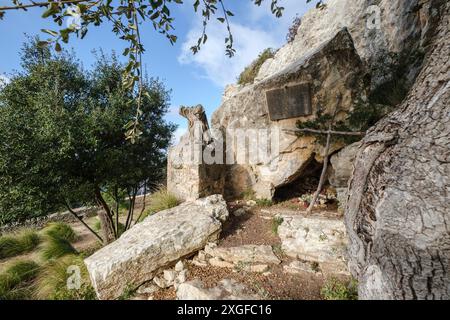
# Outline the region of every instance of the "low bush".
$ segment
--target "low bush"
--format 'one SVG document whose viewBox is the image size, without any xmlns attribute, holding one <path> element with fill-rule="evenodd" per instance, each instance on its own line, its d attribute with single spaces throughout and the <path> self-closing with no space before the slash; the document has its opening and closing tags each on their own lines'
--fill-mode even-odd
<svg viewBox="0 0 450 320">
<path fill-rule="evenodd" d="M 265 61 L 269 59 L 274 57 L 276 51 L 271 48 L 266 48 L 263 52 L 259 54 L 258 58 L 252 62 L 249 66 L 247 66 L 244 70 L 239 76 L 237 82 L 239 85 L 249 84 L 253 83 L 261 67 Z"/>
<path fill-rule="evenodd" d="M 26 229 L 21 231 L 16 234 L 1 236 L 0 239 L 0 259 L 7 258 L 15 256 L 29 252 L 36 248 L 39 244 L 41 240 L 40 236 L 33 230 Z"/>
<path fill-rule="evenodd" d="M 346 282 L 341 281 L 335 278 L 330 278 L 321 289 L 321 293 L 322 297 L 326 300 L 358 300 L 357 286 L 357 281 L 353 280 Z"/>
</svg>

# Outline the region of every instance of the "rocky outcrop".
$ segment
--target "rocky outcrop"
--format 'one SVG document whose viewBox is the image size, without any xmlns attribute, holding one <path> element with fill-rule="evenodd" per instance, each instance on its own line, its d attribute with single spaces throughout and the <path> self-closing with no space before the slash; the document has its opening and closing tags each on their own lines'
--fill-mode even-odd
<svg viewBox="0 0 450 320">
<path fill-rule="evenodd" d="M 256 163 L 245 162 L 227 165 L 226 169 L 225 190 L 231 195 L 238 195 L 252 188 L 258 198 L 272 198 L 276 188 L 291 183 L 301 174 L 312 160 L 323 161 L 323 147 L 315 143 L 315 137 L 298 137 L 288 130 L 296 129 L 296 123 L 315 119 L 318 111 L 329 114 L 334 112 L 337 104 L 336 97 L 341 93 L 342 99 L 339 113 L 336 120 L 342 120 L 345 116 L 345 112 L 353 109 L 355 104 L 367 101 L 365 76 L 366 71 L 362 62 L 356 52 L 352 39 L 346 29 L 341 29 L 332 39 L 324 43 L 291 65 L 255 84 L 240 88 L 233 92 L 228 92 L 220 108 L 213 113 L 212 120 L 212 126 L 237 137 L 243 134 L 237 129 L 244 129 L 246 133 L 252 130 L 267 129 L 271 132 L 278 134 L 278 142 L 269 158 L 269 161 Z M 312 114 L 274 121 L 271 118 L 266 98 L 266 92 L 278 88 L 288 88 L 298 84 L 308 85 L 312 109 Z M 226 147 L 229 153 L 237 158 L 242 151 L 242 147 L 229 143 Z M 259 139 L 249 137 L 249 145 L 261 145 L 264 143 Z M 343 146 L 338 144 L 332 146 L 332 151 L 337 150 Z"/>
<path fill-rule="evenodd" d="M 321 10 L 311 10 L 302 17 L 302 22 L 294 41 L 282 47 L 276 54 L 274 58 L 267 61 L 262 67 L 257 78 L 257 82 L 268 78 L 305 56 L 325 42 L 333 38 L 342 28 L 347 27 L 354 41 L 358 54 L 369 67 L 372 74 L 372 86 L 375 87 L 388 80 L 394 75 L 396 65 L 403 63 L 410 70 L 409 81 L 413 81 L 421 64 L 420 53 L 427 44 L 438 19 L 436 8 L 445 1 L 439 0 L 424 1 L 423 0 L 329 0 L 326 7 Z"/>
<path fill-rule="evenodd" d="M 210 288 L 205 288 L 204 284 L 199 280 L 195 280 L 183 283 L 178 288 L 176 294 L 178 300 L 257 300 L 259 299 L 257 295 L 247 293 L 249 290 L 243 285 L 232 279 L 222 279 L 216 287 Z"/>
<path fill-rule="evenodd" d="M 163 211 L 149 217 L 126 232 L 116 241 L 101 249 L 85 260 L 92 283 L 99 299 L 113 299 L 119 297 L 126 288 L 136 288 L 143 283 L 153 279 L 158 272 L 176 262 L 181 258 L 192 254 L 203 248 L 209 242 L 217 240 L 222 228 L 222 223 L 229 217 L 226 204 L 221 195 L 215 195 L 190 202 L 184 203 L 177 207 Z"/>
<path fill-rule="evenodd" d="M 285 254 L 293 258 L 305 261 L 318 263 L 320 269 L 326 272 L 337 273 L 347 273 L 346 263 L 344 259 L 346 246 L 346 235 L 344 223 L 340 220 L 315 217 L 305 217 L 298 215 L 293 216 L 281 215 L 282 222 L 278 229 L 279 236 L 282 241 L 282 249 Z"/>
<path fill-rule="evenodd" d="M 330 165 L 328 174 L 328 178 L 330 185 L 336 189 L 338 203 L 340 208 L 345 208 L 347 196 L 348 196 L 348 182 L 350 178 L 353 171 L 353 163 L 357 153 L 360 146 L 360 142 L 356 142 L 344 148 L 335 154 L 330 158 Z"/>
<path fill-rule="evenodd" d="M 349 266 L 354 276 L 359 279 L 359 299 L 450 299 L 450 206 L 449 202 L 450 180 L 450 3 L 446 1 L 440 24 L 423 68 L 407 98 L 398 109 L 371 129 L 363 140 L 354 164 L 355 170 L 349 186 L 349 198 L 346 209 L 346 225 L 349 237 Z"/>
<path fill-rule="evenodd" d="M 167 187 L 170 193 L 174 194 L 178 198 L 182 200 L 193 200 L 213 194 L 223 194 L 225 173 L 223 164 L 213 161 L 205 162 L 203 155 L 211 149 L 211 153 L 217 152 L 221 152 L 221 148 L 216 142 L 209 127 L 205 112 L 201 104 L 191 108 L 185 107 L 180 107 L 180 114 L 188 120 L 188 132 L 182 136 L 179 143 L 175 146 L 171 147 L 168 153 L 167 170 Z"/>
</svg>

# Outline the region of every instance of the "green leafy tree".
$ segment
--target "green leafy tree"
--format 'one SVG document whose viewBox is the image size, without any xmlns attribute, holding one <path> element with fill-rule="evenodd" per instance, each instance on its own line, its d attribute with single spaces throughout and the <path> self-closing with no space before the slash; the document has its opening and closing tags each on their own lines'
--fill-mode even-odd
<svg viewBox="0 0 450 320">
<path fill-rule="evenodd" d="M 136 89 L 140 93 L 136 95 L 136 113 L 132 123 L 127 128 L 125 132 L 126 137 L 134 143 L 141 133 L 139 115 L 141 111 L 143 85 L 142 56 L 145 49 L 140 37 L 145 27 L 152 26 L 154 30 L 165 36 L 172 45 L 178 40 L 174 31 L 172 11 L 174 7 L 184 5 L 183 0 L 122 0 L 118 1 L 106 0 L 65 0 L 53 1 L 11 0 L 11 5 L 0 5 L 0 21 L 4 18 L 7 12 L 14 11 L 26 11 L 31 8 L 41 8 L 43 19 L 52 19 L 57 26 L 56 30 L 46 29 L 41 30 L 48 38 L 39 42 L 40 46 L 54 45 L 55 51 L 62 51 L 61 43 L 68 43 L 71 36 L 84 38 L 91 26 L 98 26 L 106 22 L 111 24 L 113 33 L 128 43 L 128 47 L 124 50 L 123 55 L 128 57 L 128 63 L 123 72 L 122 80 L 125 87 L 131 90 Z M 195 0 L 192 4 L 194 11 L 201 14 L 203 29 L 196 42 L 190 48 L 195 55 L 207 41 L 207 27 L 211 20 L 216 20 L 225 25 L 227 32 L 225 40 L 225 52 L 231 58 L 235 53 L 233 37 L 230 20 L 235 14 L 227 8 L 226 0 Z M 281 17 L 284 9 L 280 4 L 281 0 L 266 0 L 271 2 L 271 12 L 277 17 Z M 259 7 L 265 0 L 249 0 Z M 323 8 L 324 5 L 321 0 L 317 1 L 317 8 Z M 313 0 L 306 0 L 307 4 Z"/>
<path fill-rule="evenodd" d="M 42 215 L 66 207 L 75 215 L 72 207 L 87 204 L 98 204 L 104 209 L 99 213 L 103 241 L 108 242 L 120 236 L 119 209 L 124 201 L 128 202 L 128 213 L 125 229 L 132 226 L 136 196 L 143 186 L 150 187 L 161 180 L 165 166 L 165 155 L 175 126 L 164 121 L 163 117 L 169 106 L 169 93 L 161 82 L 155 79 L 144 79 L 142 92 L 130 91 L 123 84 L 123 69 L 127 67 L 122 65 L 114 55 L 110 59 L 100 52 L 92 72 L 84 71 L 71 53 L 63 52 L 58 54 L 46 47 L 41 47 L 34 40 L 23 47 L 22 58 L 23 72 L 16 74 L 0 93 L 0 218 L 2 223 Z M 124 123 L 133 123 L 135 115 L 137 94 L 143 94 L 139 115 L 140 137 L 133 145 L 126 140 Z"/>
</svg>

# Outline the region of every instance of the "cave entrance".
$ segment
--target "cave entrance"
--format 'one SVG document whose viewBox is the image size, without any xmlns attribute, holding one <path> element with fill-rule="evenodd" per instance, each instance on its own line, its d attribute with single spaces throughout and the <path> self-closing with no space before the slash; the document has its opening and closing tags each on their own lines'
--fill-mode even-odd
<svg viewBox="0 0 450 320">
<path fill-rule="evenodd" d="M 281 202 L 295 198 L 297 198 L 304 194 L 311 194 L 315 192 L 318 186 L 322 169 L 324 164 L 317 162 L 313 157 L 305 167 L 301 168 L 290 182 L 281 186 L 277 187 L 274 194 L 274 201 Z"/>
</svg>

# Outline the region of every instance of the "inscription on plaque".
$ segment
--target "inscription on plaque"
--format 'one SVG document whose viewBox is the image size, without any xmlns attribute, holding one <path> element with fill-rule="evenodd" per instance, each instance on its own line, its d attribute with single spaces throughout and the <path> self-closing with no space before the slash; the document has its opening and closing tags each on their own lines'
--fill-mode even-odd
<svg viewBox="0 0 450 320">
<path fill-rule="evenodd" d="M 273 121 L 278 120 L 298 117 L 301 116 L 311 115 L 312 111 L 310 93 L 310 89 L 308 84 L 298 84 L 300 85 L 287 86 L 279 89 L 275 89 L 266 91 L 266 97 L 270 119 Z"/>
</svg>

